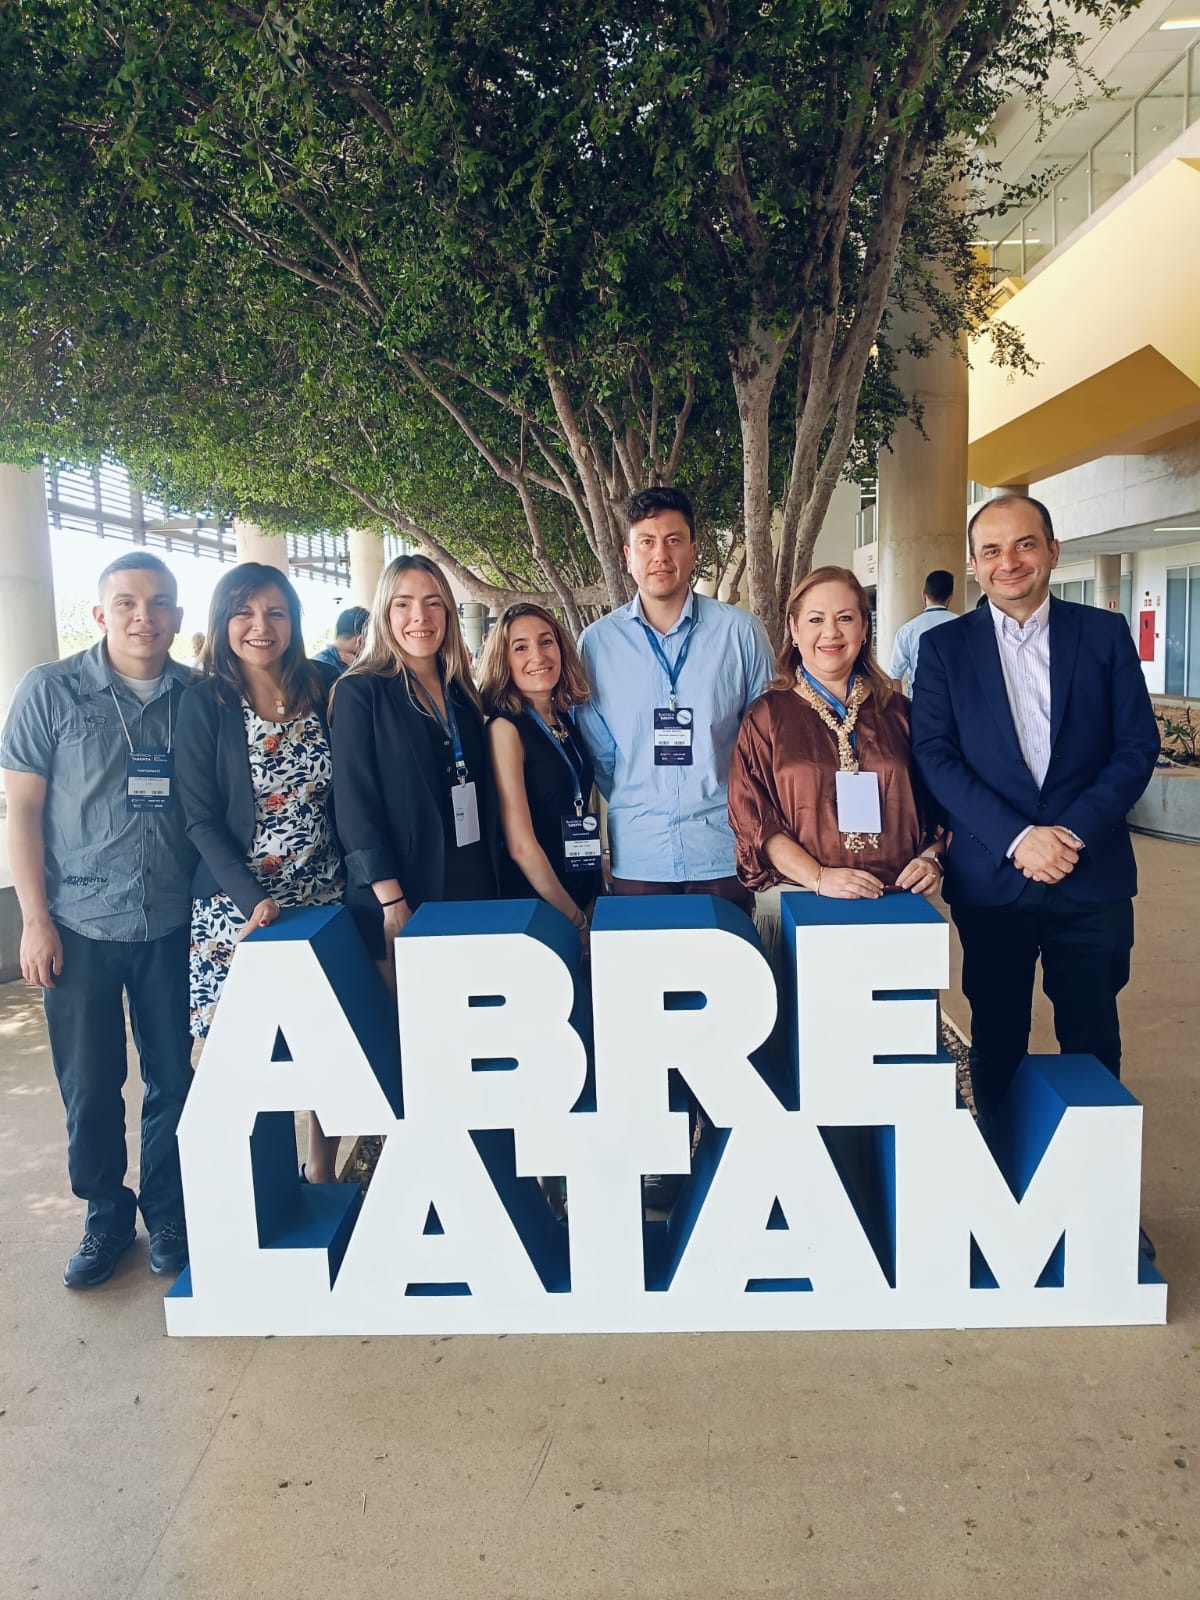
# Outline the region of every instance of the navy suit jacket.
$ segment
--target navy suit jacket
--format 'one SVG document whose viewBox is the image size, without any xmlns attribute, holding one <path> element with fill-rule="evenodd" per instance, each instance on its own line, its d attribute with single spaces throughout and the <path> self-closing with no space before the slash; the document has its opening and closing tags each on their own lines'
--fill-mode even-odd
<svg viewBox="0 0 1200 1600">
<path fill-rule="evenodd" d="M 923 637 L 911 715 L 913 756 L 920 776 L 945 813 L 953 836 L 946 860 L 946 898 L 963 906 L 1004 905 L 1014 900 L 1028 881 L 1005 855 L 1015 836 L 1029 825 L 1062 825 L 1077 835 L 1085 844 L 1076 868 L 1057 887 L 1067 899 L 1090 903 L 1123 900 L 1136 893 L 1136 868 L 1125 817 L 1149 782 L 1160 747 L 1159 733 L 1129 628 L 1121 615 L 1051 598 L 1050 619 L 1051 757 L 1045 780 L 1040 790 L 1023 759 L 1009 706 L 990 606 L 982 606 Z"/>
</svg>

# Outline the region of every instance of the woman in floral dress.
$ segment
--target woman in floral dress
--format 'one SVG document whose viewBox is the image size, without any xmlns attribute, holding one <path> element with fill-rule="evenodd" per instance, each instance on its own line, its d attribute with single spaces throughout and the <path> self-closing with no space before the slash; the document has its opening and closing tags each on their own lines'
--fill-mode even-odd
<svg viewBox="0 0 1200 1600">
<path fill-rule="evenodd" d="M 340 903 L 344 873 L 330 811 L 333 772 L 325 708 L 336 671 L 306 658 L 301 634 L 299 598 L 285 575 L 271 567 L 246 562 L 225 573 L 214 591 L 200 679 L 183 697 L 175 743 L 178 787 L 191 840 L 201 856 L 192 884 L 191 959 L 191 1024 L 194 1037 L 206 1037 L 237 942 L 247 934 L 274 921 L 282 908 Z M 308 1158 L 300 1172 L 307 1181 L 332 1182 L 338 1140 L 325 1136 L 311 1113 Z"/>
</svg>

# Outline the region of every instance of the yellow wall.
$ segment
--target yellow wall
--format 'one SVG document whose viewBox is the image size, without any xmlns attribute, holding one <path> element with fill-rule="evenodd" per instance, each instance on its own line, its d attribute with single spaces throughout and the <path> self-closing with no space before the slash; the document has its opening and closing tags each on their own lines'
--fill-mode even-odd
<svg viewBox="0 0 1200 1600">
<path fill-rule="evenodd" d="M 996 317 L 1021 329 L 1029 353 L 1041 365 L 1029 376 L 1011 375 L 992 364 L 986 334 L 971 352 L 969 469 L 972 479 L 990 485 L 1029 483 L 1106 454 L 1126 454 L 1163 448 L 1200 428 L 1200 158 L 1172 160 L 1129 190 L 997 312 Z"/>
</svg>

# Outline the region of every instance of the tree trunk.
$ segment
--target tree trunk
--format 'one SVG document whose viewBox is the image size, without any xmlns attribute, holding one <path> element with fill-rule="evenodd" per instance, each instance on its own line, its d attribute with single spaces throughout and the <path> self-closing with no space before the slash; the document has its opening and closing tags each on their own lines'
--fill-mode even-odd
<svg viewBox="0 0 1200 1600">
<path fill-rule="evenodd" d="M 795 328 L 778 338 L 752 321 L 747 340 L 730 348 L 731 373 L 738 409 L 743 451 L 743 521 L 750 608 L 762 621 L 774 645 L 779 640 L 781 621 L 775 581 L 775 565 L 771 536 L 770 457 L 770 407 L 776 379 Z"/>
</svg>

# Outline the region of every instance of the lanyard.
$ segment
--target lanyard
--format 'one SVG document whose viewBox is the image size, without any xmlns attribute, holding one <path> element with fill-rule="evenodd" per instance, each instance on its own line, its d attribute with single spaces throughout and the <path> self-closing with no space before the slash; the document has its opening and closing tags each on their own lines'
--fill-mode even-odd
<svg viewBox="0 0 1200 1600">
<path fill-rule="evenodd" d="M 525 709 L 527 714 L 543 732 L 566 764 L 570 772 L 573 786 L 573 799 L 576 815 L 581 817 L 583 813 L 583 800 L 578 772 L 568 753 L 564 743 L 557 738 L 541 716 L 533 707 L 527 705 Z"/>
<path fill-rule="evenodd" d="M 423 702 L 428 708 L 453 749 L 455 768 L 458 782 L 461 786 L 467 782 L 468 774 L 456 717 L 450 694 L 443 685 L 445 704 L 445 715 L 440 712 L 432 696 L 413 676 L 410 681 Z"/>
<path fill-rule="evenodd" d="M 137 754 L 117 696 L 111 682 L 109 688 L 122 725 L 131 755 Z M 168 728 L 167 753 L 170 754 L 172 747 L 172 713 L 170 688 L 168 688 L 167 696 Z"/>
<path fill-rule="evenodd" d="M 674 665 L 670 664 L 656 631 L 641 618 L 638 618 L 653 652 L 668 678 L 670 686 L 669 707 L 673 712 L 677 709 L 676 694 L 677 684 L 689 651 L 691 639 L 696 625 L 696 618 L 693 612 L 682 647 Z"/>
<path fill-rule="evenodd" d="M 829 706 L 840 721 L 845 722 L 849 713 L 846 705 L 802 667 L 801 672 L 805 681 L 814 692 Z M 851 750 L 857 753 L 857 737 L 855 732 L 851 731 L 849 737 Z M 855 676 L 852 671 L 847 684 L 847 696 L 849 697 L 855 683 Z"/>
</svg>

